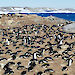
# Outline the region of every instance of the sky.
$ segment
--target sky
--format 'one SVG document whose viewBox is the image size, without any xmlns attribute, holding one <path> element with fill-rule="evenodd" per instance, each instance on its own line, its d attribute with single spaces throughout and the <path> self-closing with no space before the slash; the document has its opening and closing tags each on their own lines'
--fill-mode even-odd
<svg viewBox="0 0 75 75">
<path fill-rule="evenodd" d="M 0 0 L 0 7 L 6 7 L 10 6 L 8 7 L 12 6 L 25 7 L 33 7 L 31 8 L 40 7 L 44 7 L 57 8 L 75 8 L 75 0 Z"/>
</svg>

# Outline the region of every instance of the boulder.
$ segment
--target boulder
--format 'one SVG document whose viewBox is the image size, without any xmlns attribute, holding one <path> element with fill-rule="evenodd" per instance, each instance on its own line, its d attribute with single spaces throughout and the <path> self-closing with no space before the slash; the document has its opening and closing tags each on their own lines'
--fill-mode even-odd
<svg viewBox="0 0 75 75">
<path fill-rule="evenodd" d="M 68 33 L 75 33 L 75 23 L 71 23 L 73 24 L 67 24 L 67 25 L 63 27 L 63 30 Z"/>
</svg>

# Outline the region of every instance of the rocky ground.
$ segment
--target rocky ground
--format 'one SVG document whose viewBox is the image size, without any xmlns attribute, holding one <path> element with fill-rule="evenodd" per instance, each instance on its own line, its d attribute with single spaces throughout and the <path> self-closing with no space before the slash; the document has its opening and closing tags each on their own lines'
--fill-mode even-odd
<svg viewBox="0 0 75 75">
<path fill-rule="evenodd" d="M 71 34 L 63 32 L 63 26 L 64 26 L 69 23 L 71 23 L 71 22 L 57 18 L 53 17 L 54 16 L 46 17 L 42 17 L 35 15 L 21 15 L 17 14 L 15 15 L 9 16 L 3 15 L 3 16 L 0 20 L 1 24 L 0 33 L 0 75 L 75 75 L 75 70 L 74 72 L 75 66 L 75 34 Z"/>
<path fill-rule="evenodd" d="M 21 14 L 14 14 L 16 15 L 12 14 L 14 15 L 2 15 L 0 19 L 0 28 L 5 28 L 9 26 L 10 27 L 22 26 L 28 24 L 28 25 L 37 24 L 44 24 L 48 25 L 59 24 L 57 23 L 61 24 L 59 23 L 64 23 L 68 20 L 65 20 L 51 16 L 47 17 L 43 17 L 35 15 L 31 15 Z"/>
</svg>

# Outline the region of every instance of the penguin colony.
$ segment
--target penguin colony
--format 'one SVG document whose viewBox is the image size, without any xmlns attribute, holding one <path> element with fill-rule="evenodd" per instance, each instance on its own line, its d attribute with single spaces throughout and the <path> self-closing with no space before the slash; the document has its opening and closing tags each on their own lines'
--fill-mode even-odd
<svg viewBox="0 0 75 75">
<path fill-rule="evenodd" d="M 25 25 L 21 27 L 17 27 L 13 28 L 8 27 L 7 29 L 1 29 L 0 32 L 0 75 L 75 75 L 75 72 L 71 70 L 75 69 L 75 39 L 75 35 L 63 32 L 63 28 L 64 24 L 52 25 L 51 27 L 50 25 L 36 24 L 37 25 L 31 24 L 33 25 Z"/>
</svg>

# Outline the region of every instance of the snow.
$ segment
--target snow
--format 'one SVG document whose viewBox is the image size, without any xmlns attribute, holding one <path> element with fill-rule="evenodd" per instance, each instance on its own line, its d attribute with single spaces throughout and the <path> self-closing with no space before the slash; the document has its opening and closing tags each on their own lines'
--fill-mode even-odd
<svg viewBox="0 0 75 75">
<path fill-rule="evenodd" d="M 25 9 L 22 7 L 11 7 L 1 8 L 0 6 L 0 14 L 15 13 L 75 13 L 75 10 L 71 11 L 72 10 L 64 9 L 65 10 L 61 9 L 62 10 L 58 9 L 46 8 L 25 8 Z"/>
</svg>

